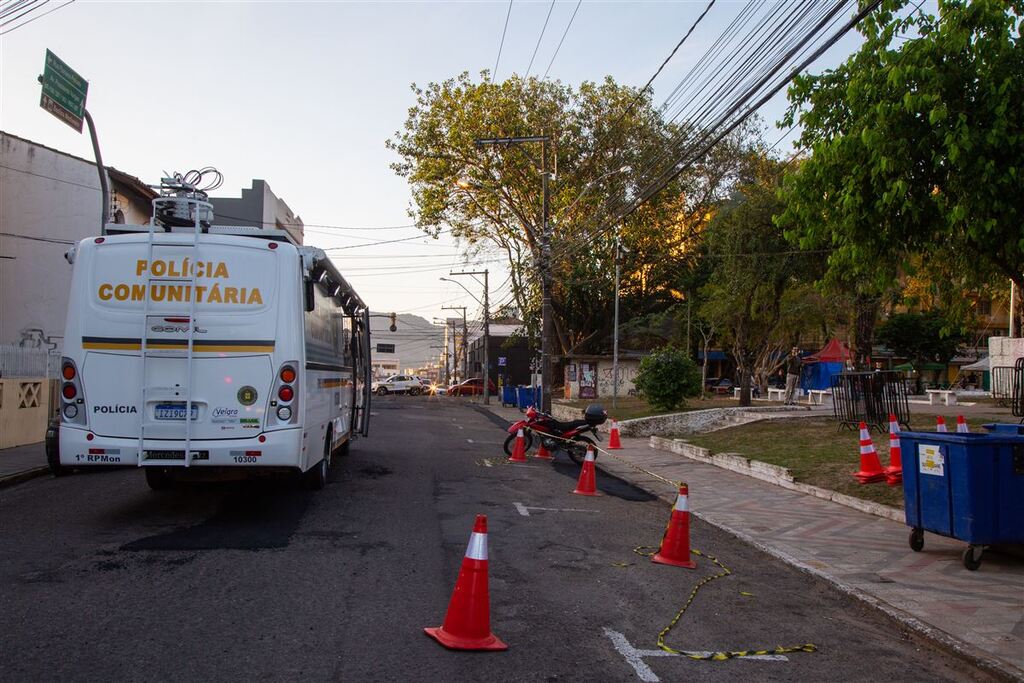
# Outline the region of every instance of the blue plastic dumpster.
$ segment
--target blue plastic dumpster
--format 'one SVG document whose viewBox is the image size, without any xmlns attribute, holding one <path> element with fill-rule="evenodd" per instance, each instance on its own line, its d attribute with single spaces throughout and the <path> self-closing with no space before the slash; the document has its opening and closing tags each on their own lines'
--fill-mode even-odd
<svg viewBox="0 0 1024 683">
<path fill-rule="evenodd" d="M 1006 433 L 1013 434 L 1024 435 L 1024 424 L 1007 424 L 999 423 L 997 424 L 986 424 L 982 426 L 991 432 Z"/>
<path fill-rule="evenodd" d="M 536 397 L 532 386 L 519 386 L 517 391 L 518 393 L 518 407 L 522 410 L 524 410 L 532 405 L 537 405 Z"/>
<path fill-rule="evenodd" d="M 962 557 L 966 569 L 975 570 L 980 566 L 984 545 L 1024 542 L 1024 435 L 1001 431 L 986 434 L 972 433 L 900 432 L 902 456 L 906 522 L 911 528 L 910 547 L 917 552 L 923 548 L 925 530 L 969 543 Z"/>
<path fill-rule="evenodd" d="M 502 390 L 502 402 L 503 406 L 517 406 L 516 387 L 511 385 L 503 385 Z"/>
</svg>

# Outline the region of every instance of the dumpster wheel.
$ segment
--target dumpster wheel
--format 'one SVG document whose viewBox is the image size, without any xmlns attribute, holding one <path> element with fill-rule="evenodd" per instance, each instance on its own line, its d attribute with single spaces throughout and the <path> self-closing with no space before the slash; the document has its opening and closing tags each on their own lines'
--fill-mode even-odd
<svg viewBox="0 0 1024 683">
<path fill-rule="evenodd" d="M 963 564 L 967 570 L 975 571 L 980 568 L 982 554 L 984 550 L 984 546 L 973 545 L 969 545 L 962 555 Z"/>
<path fill-rule="evenodd" d="M 920 552 L 924 546 L 924 542 L 923 529 L 919 528 L 913 528 L 909 536 L 909 547 L 915 552 Z"/>
</svg>

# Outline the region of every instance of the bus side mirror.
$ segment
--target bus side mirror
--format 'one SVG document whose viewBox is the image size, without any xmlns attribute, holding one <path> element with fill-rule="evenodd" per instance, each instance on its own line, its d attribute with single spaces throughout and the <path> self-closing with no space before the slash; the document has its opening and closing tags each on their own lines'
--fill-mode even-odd
<svg viewBox="0 0 1024 683">
<path fill-rule="evenodd" d="M 312 312 L 315 308 L 315 300 L 314 291 L 315 283 L 309 279 L 304 279 L 304 307 L 306 312 Z"/>
</svg>

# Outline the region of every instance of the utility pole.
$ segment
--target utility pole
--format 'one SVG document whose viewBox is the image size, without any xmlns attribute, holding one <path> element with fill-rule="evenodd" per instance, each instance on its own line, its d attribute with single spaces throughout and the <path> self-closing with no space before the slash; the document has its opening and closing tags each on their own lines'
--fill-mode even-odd
<svg viewBox="0 0 1024 683">
<path fill-rule="evenodd" d="M 547 148 L 552 139 L 548 135 L 483 139 L 478 139 L 474 142 L 478 147 L 489 146 L 506 146 L 541 142 L 542 152 L 541 172 L 542 176 L 542 213 L 539 262 L 542 294 L 541 375 L 542 391 L 541 408 L 543 412 L 550 412 L 551 406 L 553 327 L 551 300 L 551 259 L 549 223 L 549 173 L 547 163 Z"/>
<path fill-rule="evenodd" d="M 468 325 L 466 315 L 466 307 L 442 307 L 442 310 L 450 310 L 461 311 L 463 322 L 462 349 L 462 354 L 463 368 L 461 378 L 462 382 L 467 379 L 468 369 L 468 360 L 467 356 L 468 342 Z M 455 365 L 457 366 L 457 357 Z"/>
<path fill-rule="evenodd" d="M 613 409 L 617 407 L 617 399 L 619 383 L 619 367 L 618 360 L 619 338 L 619 293 L 621 269 L 621 244 L 619 235 L 617 233 L 615 243 L 615 278 L 614 313 L 613 350 L 613 372 L 612 405 Z"/>
<path fill-rule="evenodd" d="M 481 271 L 449 272 L 451 276 L 467 275 L 471 276 L 484 275 L 484 297 L 482 302 L 484 322 L 483 333 L 484 337 L 483 342 L 483 353 L 484 357 L 483 368 L 483 401 L 484 405 L 490 405 L 489 376 L 489 304 L 488 291 L 489 289 L 488 278 L 489 269 Z M 466 292 L 473 296 L 467 288 Z"/>
</svg>

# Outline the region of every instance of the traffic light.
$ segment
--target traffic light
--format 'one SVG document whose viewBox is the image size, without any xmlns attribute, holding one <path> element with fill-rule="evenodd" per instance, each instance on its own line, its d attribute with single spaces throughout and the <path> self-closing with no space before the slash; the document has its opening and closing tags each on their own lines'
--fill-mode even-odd
<svg viewBox="0 0 1024 683">
<path fill-rule="evenodd" d="M 394 333 L 397 329 L 396 320 L 396 313 L 393 312 L 389 314 L 390 319 L 390 323 L 389 330 Z"/>
</svg>

